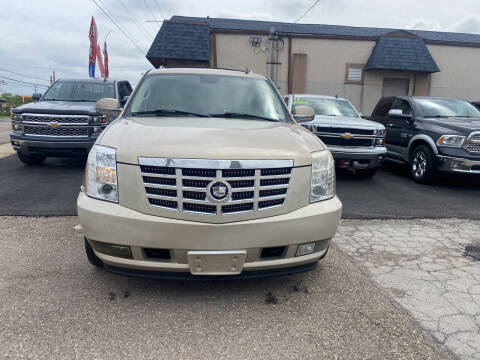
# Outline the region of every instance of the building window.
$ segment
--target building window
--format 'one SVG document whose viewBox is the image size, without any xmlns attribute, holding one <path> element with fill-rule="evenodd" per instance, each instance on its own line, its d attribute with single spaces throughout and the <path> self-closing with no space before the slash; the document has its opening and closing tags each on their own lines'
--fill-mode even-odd
<svg viewBox="0 0 480 360">
<path fill-rule="evenodd" d="M 364 65 L 362 64 L 348 64 L 347 62 L 346 66 L 345 81 L 346 84 L 363 84 L 364 76 Z"/>
</svg>

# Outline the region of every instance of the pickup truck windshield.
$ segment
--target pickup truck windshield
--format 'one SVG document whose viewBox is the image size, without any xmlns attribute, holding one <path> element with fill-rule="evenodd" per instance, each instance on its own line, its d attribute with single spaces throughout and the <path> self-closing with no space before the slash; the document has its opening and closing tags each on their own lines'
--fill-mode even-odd
<svg viewBox="0 0 480 360">
<path fill-rule="evenodd" d="M 54 84 L 48 89 L 42 100 L 45 101 L 61 101 L 84 102 L 95 102 L 103 98 L 115 98 L 114 84 L 110 83 L 77 82 L 69 81 L 62 81 Z"/>
<path fill-rule="evenodd" d="M 191 116 L 233 118 L 292 122 L 279 97 L 269 82 L 265 79 L 249 77 L 222 75 L 202 74 L 152 74 L 144 79 L 131 102 L 127 115 L 137 116 Z"/>
<path fill-rule="evenodd" d="M 316 115 L 337 116 L 355 117 L 358 118 L 359 116 L 355 110 L 350 103 L 344 100 L 337 99 L 321 98 L 295 97 L 294 99 L 292 112 L 294 110 L 296 105 L 306 105 L 312 107 L 314 110 Z"/>
<path fill-rule="evenodd" d="M 465 101 L 452 99 L 437 99 L 433 98 L 429 99 L 425 98 L 425 99 L 419 98 L 421 99 L 414 99 L 417 106 L 420 111 L 422 117 L 433 117 L 440 118 L 455 117 L 476 118 L 480 118 L 480 111 L 476 109 L 473 105 Z"/>
</svg>

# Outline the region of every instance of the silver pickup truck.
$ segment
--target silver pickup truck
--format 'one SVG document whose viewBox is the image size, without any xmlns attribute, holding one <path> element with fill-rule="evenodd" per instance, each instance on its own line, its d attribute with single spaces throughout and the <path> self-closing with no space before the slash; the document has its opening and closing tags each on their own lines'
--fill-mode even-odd
<svg viewBox="0 0 480 360">
<path fill-rule="evenodd" d="M 375 122 L 363 119 L 360 114 L 348 100 L 336 97 L 304 94 L 290 94 L 283 97 L 292 115 L 301 120 L 296 114 L 296 106 L 307 106 L 313 109 L 315 113 L 315 120 L 300 123 L 319 137 L 332 153 L 337 167 L 355 169 L 357 175 L 364 177 L 373 177 L 383 163 L 386 152 L 385 143 L 386 130 L 384 126 Z"/>
</svg>

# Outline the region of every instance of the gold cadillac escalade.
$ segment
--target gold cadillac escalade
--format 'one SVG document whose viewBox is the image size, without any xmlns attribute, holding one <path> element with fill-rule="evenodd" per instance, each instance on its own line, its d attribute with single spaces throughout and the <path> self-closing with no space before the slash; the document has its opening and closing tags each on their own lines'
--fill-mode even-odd
<svg viewBox="0 0 480 360">
<path fill-rule="evenodd" d="M 160 69 L 145 73 L 123 109 L 119 110 L 117 100 L 108 98 L 97 101 L 97 111 L 108 116 L 119 116 L 99 137 L 89 154 L 86 168 L 85 181 L 77 201 L 78 213 L 85 237 L 86 254 L 91 263 L 114 273 L 136 276 L 170 278 L 252 277 L 289 274 L 312 269 L 326 254 L 339 222 L 342 206 L 335 194 L 334 159 L 321 141 L 293 119 L 275 86 L 265 77 L 245 71 L 210 69 Z M 297 122 L 313 120 L 313 108 L 296 108 Z"/>
</svg>

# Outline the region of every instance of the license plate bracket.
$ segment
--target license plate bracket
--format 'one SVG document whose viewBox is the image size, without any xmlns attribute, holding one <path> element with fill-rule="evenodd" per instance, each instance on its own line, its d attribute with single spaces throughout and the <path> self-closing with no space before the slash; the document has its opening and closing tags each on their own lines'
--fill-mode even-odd
<svg viewBox="0 0 480 360">
<path fill-rule="evenodd" d="M 247 251 L 243 250 L 230 250 L 228 251 L 188 251 L 187 255 L 190 271 L 192 275 L 234 275 L 242 273 Z"/>
</svg>

